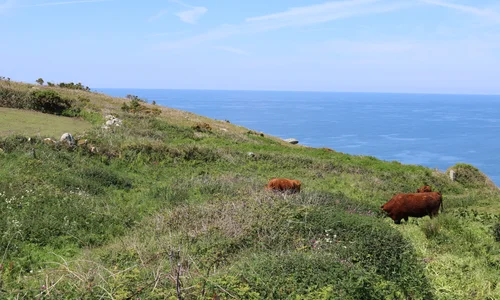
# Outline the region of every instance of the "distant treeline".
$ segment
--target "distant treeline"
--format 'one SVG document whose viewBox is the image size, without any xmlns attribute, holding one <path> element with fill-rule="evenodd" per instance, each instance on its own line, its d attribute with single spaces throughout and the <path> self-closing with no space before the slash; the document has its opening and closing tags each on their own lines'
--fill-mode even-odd
<svg viewBox="0 0 500 300">
<path fill-rule="evenodd" d="M 79 82 L 75 84 L 74 82 L 65 83 L 63 82 L 59 83 L 47 82 L 47 85 L 51 87 L 57 86 L 61 88 L 73 89 L 78 90 L 90 91 L 90 89 L 88 86 L 84 86 L 83 84 Z M 35 81 L 40 85 L 43 85 L 45 81 L 41 78 L 40 78 Z"/>
</svg>

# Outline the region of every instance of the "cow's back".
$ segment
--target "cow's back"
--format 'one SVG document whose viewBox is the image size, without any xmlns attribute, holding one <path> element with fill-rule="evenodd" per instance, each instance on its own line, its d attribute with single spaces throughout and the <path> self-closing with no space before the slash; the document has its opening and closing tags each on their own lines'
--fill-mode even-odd
<svg viewBox="0 0 500 300">
<path fill-rule="evenodd" d="M 428 192 L 426 193 L 420 193 L 398 194 L 392 197 L 390 201 L 389 201 L 381 207 L 393 220 L 397 221 L 411 217 L 423 217 L 427 215 L 433 216 L 437 214 L 442 202 L 442 195 L 438 192 Z"/>
<path fill-rule="evenodd" d="M 269 190 L 276 190 L 284 192 L 287 191 L 295 192 L 299 192 L 301 183 L 297 180 L 292 180 L 285 178 L 274 178 L 269 181 L 267 187 L 265 187 Z"/>
</svg>

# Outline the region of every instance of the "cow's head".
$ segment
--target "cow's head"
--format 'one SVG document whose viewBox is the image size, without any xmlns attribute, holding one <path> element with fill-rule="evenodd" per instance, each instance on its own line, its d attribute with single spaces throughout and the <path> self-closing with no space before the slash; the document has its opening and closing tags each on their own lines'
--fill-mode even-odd
<svg viewBox="0 0 500 300">
<path fill-rule="evenodd" d="M 427 186 L 423 186 L 417 189 L 417 193 L 419 193 L 432 192 L 432 191 L 431 187 L 426 185 Z"/>
</svg>

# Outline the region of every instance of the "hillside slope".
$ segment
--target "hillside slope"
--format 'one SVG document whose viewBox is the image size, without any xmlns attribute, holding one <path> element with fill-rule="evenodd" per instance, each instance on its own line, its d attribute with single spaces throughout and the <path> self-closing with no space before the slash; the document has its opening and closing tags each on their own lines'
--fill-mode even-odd
<svg viewBox="0 0 500 300">
<path fill-rule="evenodd" d="M 0 105 L 8 107 L 43 110 L 49 101 L 53 112 L 90 122 L 93 127 L 77 137 L 80 142 L 77 146 L 44 143 L 42 136 L 10 135 L 0 139 L 0 232 L 0 297 L 4 298 L 131 299 L 205 299 L 333 299 L 500 299 L 500 262 L 500 192 L 477 168 L 464 164 L 456 165 L 457 181 L 451 181 L 447 175 L 424 167 L 383 161 L 367 156 L 354 156 L 334 151 L 287 144 L 279 139 L 257 133 L 239 126 L 172 109 L 84 91 L 0 81 Z M 432 220 L 426 217 L 397 225 L 380 213 L 379 207 L 398 192 L 413 192 L 424 183 L 443 193 L 445 212 Z M 287 177 L 301 180 L 303 189 L 299 195 L 282 195 L 265 192 L 263 187 L 271 177 Z M 121 126 L 102 127 L 110 113 L 123 121 Z"/>
</svg>

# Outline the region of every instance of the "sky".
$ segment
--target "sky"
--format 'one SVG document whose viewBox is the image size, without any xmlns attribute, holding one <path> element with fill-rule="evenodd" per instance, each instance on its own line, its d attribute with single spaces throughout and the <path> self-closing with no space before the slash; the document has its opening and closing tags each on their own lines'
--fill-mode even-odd
<svg viewBox="0 0 500 300">
<path fill-rule="evenodd" d="M 34 83 L 39 77 L 52 82 L 80 82 L 92 88 L 154 88 L 177 89 L 265 90 L 361 92 L 500 94 L 500 0 L 337 0 L 333 1 L 299 0 L 101 0 L 0 0 L 0 75 L 14 80 Z"/>
</svg>

